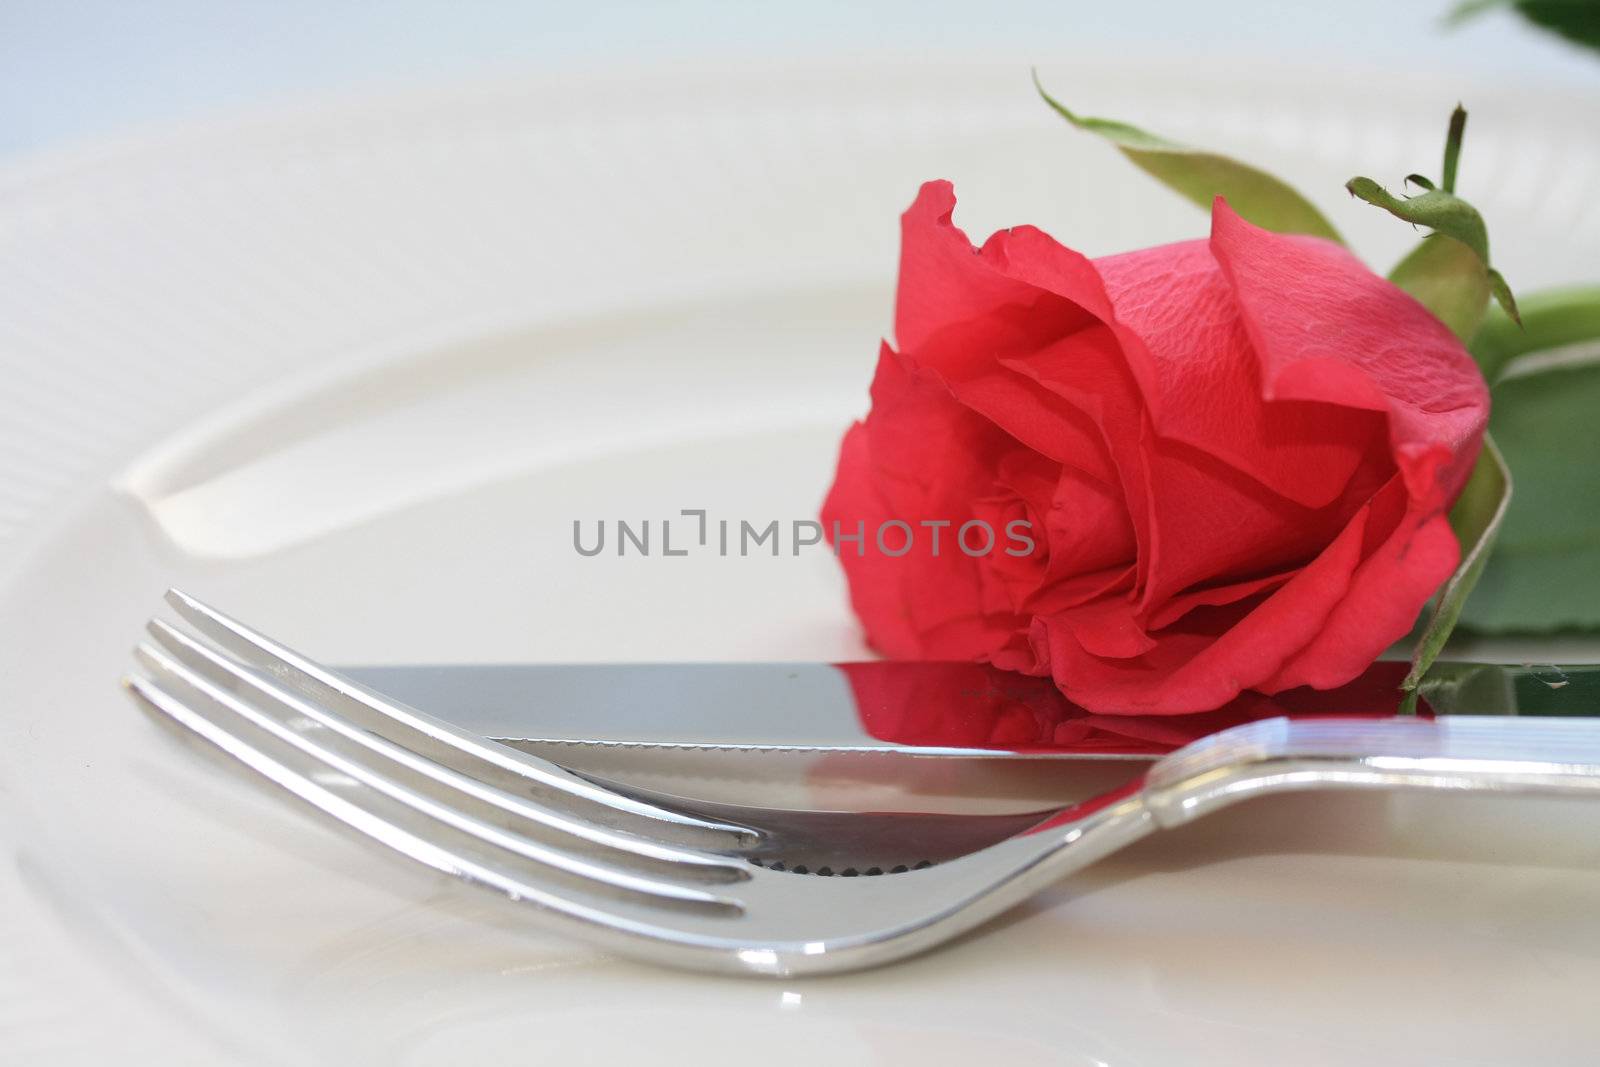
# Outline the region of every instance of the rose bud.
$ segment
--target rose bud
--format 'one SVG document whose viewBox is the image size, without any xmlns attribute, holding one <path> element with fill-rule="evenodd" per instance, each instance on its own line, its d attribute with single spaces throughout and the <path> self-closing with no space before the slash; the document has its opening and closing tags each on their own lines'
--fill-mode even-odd
<svg viewBox="0 0 1600 1067">
<path fill-rule="evenodd" d="M 1431 313 L 1332 241 L 1262 231 L 1216 200 L 1210 238 L 1090 260 L 1026 225 L 996 234 L 977 250 L 951 221 L 955 200 L 949 182 L 928 182 L 904 217 L 894 347 L 882 346 L 867 417 L 848 429 L 821 518 L 846 572 L 853 606 L 873 647 L 888 657 L 982 661 L 1031 675 L 1048 675 L 1075 704 L 1100 713 L 1182 713 L 1215 709 L 1247 689 L 1268 695 L 1301 685 L 1327 689 L 1351 681 L 1406 632 L 1460 557 L 1446 514 L 1474 465 L 1488 416 L 1488 389 L 1466 350 Z"/>
</svg>

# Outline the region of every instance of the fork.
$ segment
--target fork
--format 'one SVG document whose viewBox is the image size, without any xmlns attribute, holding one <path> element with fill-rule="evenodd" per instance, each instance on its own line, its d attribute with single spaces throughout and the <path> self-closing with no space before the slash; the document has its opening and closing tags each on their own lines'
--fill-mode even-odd
<svg viewBox="0 0 1600 1067">
<path fill-rule="evenodd" d="M 1160 829 L 1179 826 L 1247 797 L 1308 789 L 1440 789 L 1461 792 L 1545 792 L 1600 797 L 1600 720 L 1491 718 L 1263 720 L 1214 734 L 1161 759 L 1133 783 L 1082 804 L 1023 816 L 833 814 L 820 832 L 840 839 L 889 841 L 940 861 L 829 872 L 780 858 L 817 850 L 819 829 L 784 811 L 661 803 L 592 781 L 527 753 L 475 736 L 345 678 L 187 595 L 172 589 L 166 597 L 188 631 L 153 618 L 125 686 L 155 720 L 242 764 L 347 831 L 525 906 L 528 914 L 617 953 L 658 963 L 711 971 L 783 976 L 849 970 L 891 962 L 946 942 L 1034 894 L 1037 890 Z"/>
</svg>

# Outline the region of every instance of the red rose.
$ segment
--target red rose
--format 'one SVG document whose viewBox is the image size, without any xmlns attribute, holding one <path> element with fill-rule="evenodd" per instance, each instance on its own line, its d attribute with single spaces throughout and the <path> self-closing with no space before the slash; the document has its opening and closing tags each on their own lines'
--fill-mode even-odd
<svg viewBox="0 0 1600 1067">
<path fill-rule="evenodd" d="M 847 431 L 822 519 L 847 573 L 853 605 L 873 646 L 890 657 L 977 660 L 1052 679 L 1071 700 L 1097 713 L 1181 713 L 1217 708 L 1242 692 L 1343 685 L 1407 632 L 1460 555 L 1445 515 L 1475 462 L 1488 412 L 1488 390 L 1464 347 L 1429 311 L 1330 241 L 1261 231 L 1216 201 L 1210 238 L 1089 261 L 1031 226 L 997 233 L 979 250 L 950 222 L 955 200 L 948 182 L 930 182 L 905 215 L 896 320 L 898 350 L 882 347 L 868 417 Z"/>
</svg>

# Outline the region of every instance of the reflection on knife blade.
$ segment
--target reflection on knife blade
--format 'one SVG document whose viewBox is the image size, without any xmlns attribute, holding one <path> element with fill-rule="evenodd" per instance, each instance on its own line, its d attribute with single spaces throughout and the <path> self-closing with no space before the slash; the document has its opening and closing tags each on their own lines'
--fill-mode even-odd
<svg viewBox="0 0 1600 1067">
<path fill-rule="evenodd" d="M 1386 716 L 1395 714 L 1405 663 L 1378 663 L 1350 685 L 1327 691 L 1299 689 L 1271 697 L 1249 693 L 1219 710 L 1190 715 L 1112 715 L 1092 713 L 1071 704 L 1048 681 L 968 663 L 885 661 L 863 663 L 414 665 L 348 668 L 345 672 L 377 690 L 488 737 L 519 744 L 801 753 L 845 752 L 978 758 L 1152 759 L 1187 742 L 1242 722 L 1276 716 Z M 1430 676 L 1423 714 L 1590 714 L 1600 709 L 1600 666 L 1566 668 L 1447 664 Z"/>
</svg>

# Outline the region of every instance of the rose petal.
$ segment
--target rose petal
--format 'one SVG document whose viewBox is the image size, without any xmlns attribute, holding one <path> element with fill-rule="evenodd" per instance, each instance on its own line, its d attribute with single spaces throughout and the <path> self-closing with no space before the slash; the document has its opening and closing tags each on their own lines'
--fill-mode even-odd
<svg viewBox="0 0 1600 1067">
<path fill-rule="evenodd" d="M 1168 599 L 1158 612 L 1151 617 L 1148 624 L 1151 630 L 1160 630 L 1176 622 L 1196 608 L 1225 606 L 1279 587 L 1300 569 L 1296 567 L 1275 574 L 1232 582 L 1200 586 Z"/>
<path fill-rule="evenodd" d="M 1364 500 L 1340 501 L 1318 510 L 1300 506 L 1207 453 L 1173 441 L 1158 441 L 1151 447 L 1151 575 L 1143 591 L 1142 608 L 1151 615 L 1164 612 L 1168 599 L 1200 583 L 1240 580 L 1300 564 L 1314 556 L 1344 529 Z"/>
<path fill-rule="evenodd" d="M 1318 238 L 1270 233 L 1242 220 L 1219 197 L 1214 206 L 1210 247 L 1231 284 L 1261 368 L 1268 398 L 1314 401 L 1386 412 L 1392 453 L 1406 479 L 1411 497 L 1426 507 L 1442 507 L 1461 489 L 1475 461 L 1488 413 L 1488 389 L 1468 353 L 1448 328 L 1406 293 L 1369 270 L 1346 249 Z"/>
<path fill-rule="evenodd" d="M 1272 679 L 1290 657 L 1311 642 L 1344 596 L 1359 565 L 1370 508 L 1363 508 L 1325 551 L 1282 586 L 1237 618 L 1225 608 L 1214 624 L 1197 631 L 1174 627 L 1153 635 L 1157 648 L 1135 660 L 1110 660 L 1092 655 L 1078 642 L 1068 619 L 1046 620 L 1052 674 L 1065 694 L 1088 709 L 1111 713 L 1179 714 L 1213 709 L 1236 697 L 1242 689 L 1256 688 Z M 1189 613 L 1192 621 L 1207 609 Z"/>
<path fill-rule="evenodd" d="M 902 243 L 895 315 L 896 342 L 902 351 L 920 348 L 933 334 L 952 325 L 984 320 L 1007 306 L 1027 306 L 1039 295 L 1035 286 L 1013 279 L 983 261 L 979 253 L 951 219 L 956 202 L 951 182 L 931 181 L 923 184 L 915 201 L 902 217 Z"/>
<path fill-rule="evenodd" d="M 1193 241 L 1099 259 L 1094 262 L 1114 303 L 1118 320 L 1141 337 L 1153 361 L 1162 404 L 1154 423 L 1156 433 L 1212 455 L 1292 501 L 1308 508 L 1321 508 L 1338 498 L 1358 465 L 1372 455 L 1371 442 L 1384 440 L 1383 418 L 1371 412 L 1330 404 L 1283 401 L 1265 404 L 1261 365 L 1250 344 L 1232 288 L 1205 241 Z"/>
<path fill-rule="evenodd" d="M 1360 565 L 1343 600 L 1333 609 L 1320 633 L 1260 687 L 1271 693 L 1303 685 L 1324 688 L 1342 685 L 1355 678 L 1392 643 L 1410 630 L 1428 599 L 1453 572 L 1459 560 L 1460 547 L 1445 515 L 1413 505 L 1386 539 Z M 1404 501 L 1398 482 L 1386 496 Z"/>
<path fill-rule="evenodd" d="M 978 658 L 1009 645 L 1027 649 L 1026 624 L 1011 612 L 1007 598 L 993 596 L 995 579 L 984 572 L 982 562 L 956 549 L 956 528 L 968 518 L 975 498 L 992 488 L 990 469 L 1019 445 L 991 423 L 958 404 L 941 385 L 883 346 L 872 388 L 872 408 L 865 422 L 854 424 L 842 442 L 839 472 L 821 511 L 826 536 L 835 547 L 848 578 L 852 603 L 874 648 L 890 656 Z M 892 520 L 912 526 L 912 550 L 900 556 L 887 555 L 876 541 L 880 530 L 890 551 L 900 548 L 905 532 L 885 526 Z M 862 533 L 863 543 L 835 538 L 834 524 L 844 536 Z M 925 519 L 952 523 L 937 531 L 920 525 Z M 932 551 L 936 531 L 942 542 L 937 556 Z"/>
</svg>

